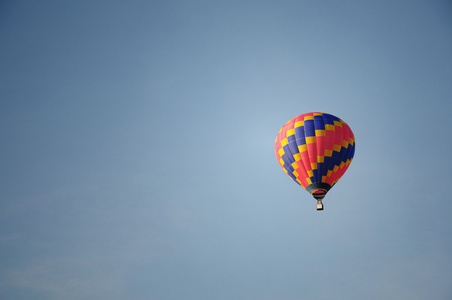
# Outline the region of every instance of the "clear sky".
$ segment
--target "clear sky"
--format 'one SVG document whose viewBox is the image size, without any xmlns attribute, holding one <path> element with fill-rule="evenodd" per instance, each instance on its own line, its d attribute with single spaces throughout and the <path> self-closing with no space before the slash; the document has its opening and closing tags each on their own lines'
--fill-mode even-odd
<svg viewBox="0 0 452 300">
<path fill-rule="evenodd" d="M 199 1 L 137 1 L 47 1 L 5 0 L 0 2 L 0 299 L 89 299 L 185 300 L 402 299 L 452 299 L 452 203 L 448 188 L 451 183 L 452 38 L 452 3 L 446 0 L 316 1 Z M 274 141 L 280 128 L 291 118 L 310 111 L 328 112 L 346 121 L 356 137 L 356 155 L 346 174 L 325 198 L 325 211 L 317 212 L 313 198 L 283 173 L 274 155 Z"/>
</svg>

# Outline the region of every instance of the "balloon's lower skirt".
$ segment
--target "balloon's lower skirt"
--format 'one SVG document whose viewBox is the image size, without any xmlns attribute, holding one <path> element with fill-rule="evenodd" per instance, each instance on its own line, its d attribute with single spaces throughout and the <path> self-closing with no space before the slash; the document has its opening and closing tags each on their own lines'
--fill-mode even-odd
<svg viewBox="0 0 452 300">
<path fill-rule="evenodd" d="M 316 183 L 313 183 L 309 185 L 306 187 L 306 191 L 307 191 L 312 194 L 313 191 L 317 189 L 321 189 L 325 190 L 325 193 L 329 191 L 330 190 L 332 186 L 326 183 L 320 182 Z"/>
</svg>

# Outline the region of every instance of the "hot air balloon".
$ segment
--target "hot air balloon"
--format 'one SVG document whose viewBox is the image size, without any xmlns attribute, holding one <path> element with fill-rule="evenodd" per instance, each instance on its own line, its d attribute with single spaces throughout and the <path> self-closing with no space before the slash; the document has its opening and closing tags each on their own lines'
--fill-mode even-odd
<svg viewBox="0 0 452 300">
<path fill-rule="evenodd" d="M 317 200 L 316 209 L 323 210 L 323 205 L 322 201 L 327 193 L 338 181 L 344 174 L 348 168 L 353 158 L 355 150 L 355 139 L 353 133 L 348 125 L 336 116 L 330 114 L 318 112 L 312 112 L 297 116 L 286 123 L 280 130 L 275 141 L 275 148 L 276 158 L 286 174 L 313 196 Z"/>
</svg>

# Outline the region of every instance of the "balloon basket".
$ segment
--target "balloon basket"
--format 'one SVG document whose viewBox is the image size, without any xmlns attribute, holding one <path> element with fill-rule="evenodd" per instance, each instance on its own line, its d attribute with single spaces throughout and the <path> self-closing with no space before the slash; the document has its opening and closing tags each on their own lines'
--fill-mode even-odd
<svg viewBox="0 0 452 300">
<path fill-rule="evenodd" d="M 321 201 L 317 201 L 319 202 L 316 204 L 316 209 L 319 211 L 324 209 L 323 203 Z"/>
</svg>

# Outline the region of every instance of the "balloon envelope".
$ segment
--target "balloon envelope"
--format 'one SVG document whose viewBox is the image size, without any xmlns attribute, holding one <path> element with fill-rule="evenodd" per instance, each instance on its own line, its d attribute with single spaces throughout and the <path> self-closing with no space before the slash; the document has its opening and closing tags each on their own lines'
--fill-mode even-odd
<svg viewBox="0 0 452 300">
<path fill-rule="evenodd" d="M 348 125 L 343 121 L 337 117 L 330 114 L 317 112 L 312 112 L 297 116 L 289 121 L 282 127 L 277 136 L 275 143 L 276 158 L 283 169 L 294 181 L 308 191 L 317 199 L 316 195 L 320 195 L 324 196 L 337 182 L 343 175 L 349 166 L 353 158 L 355 150 L 355 139 L 353 133 Z"/>
</svg>

